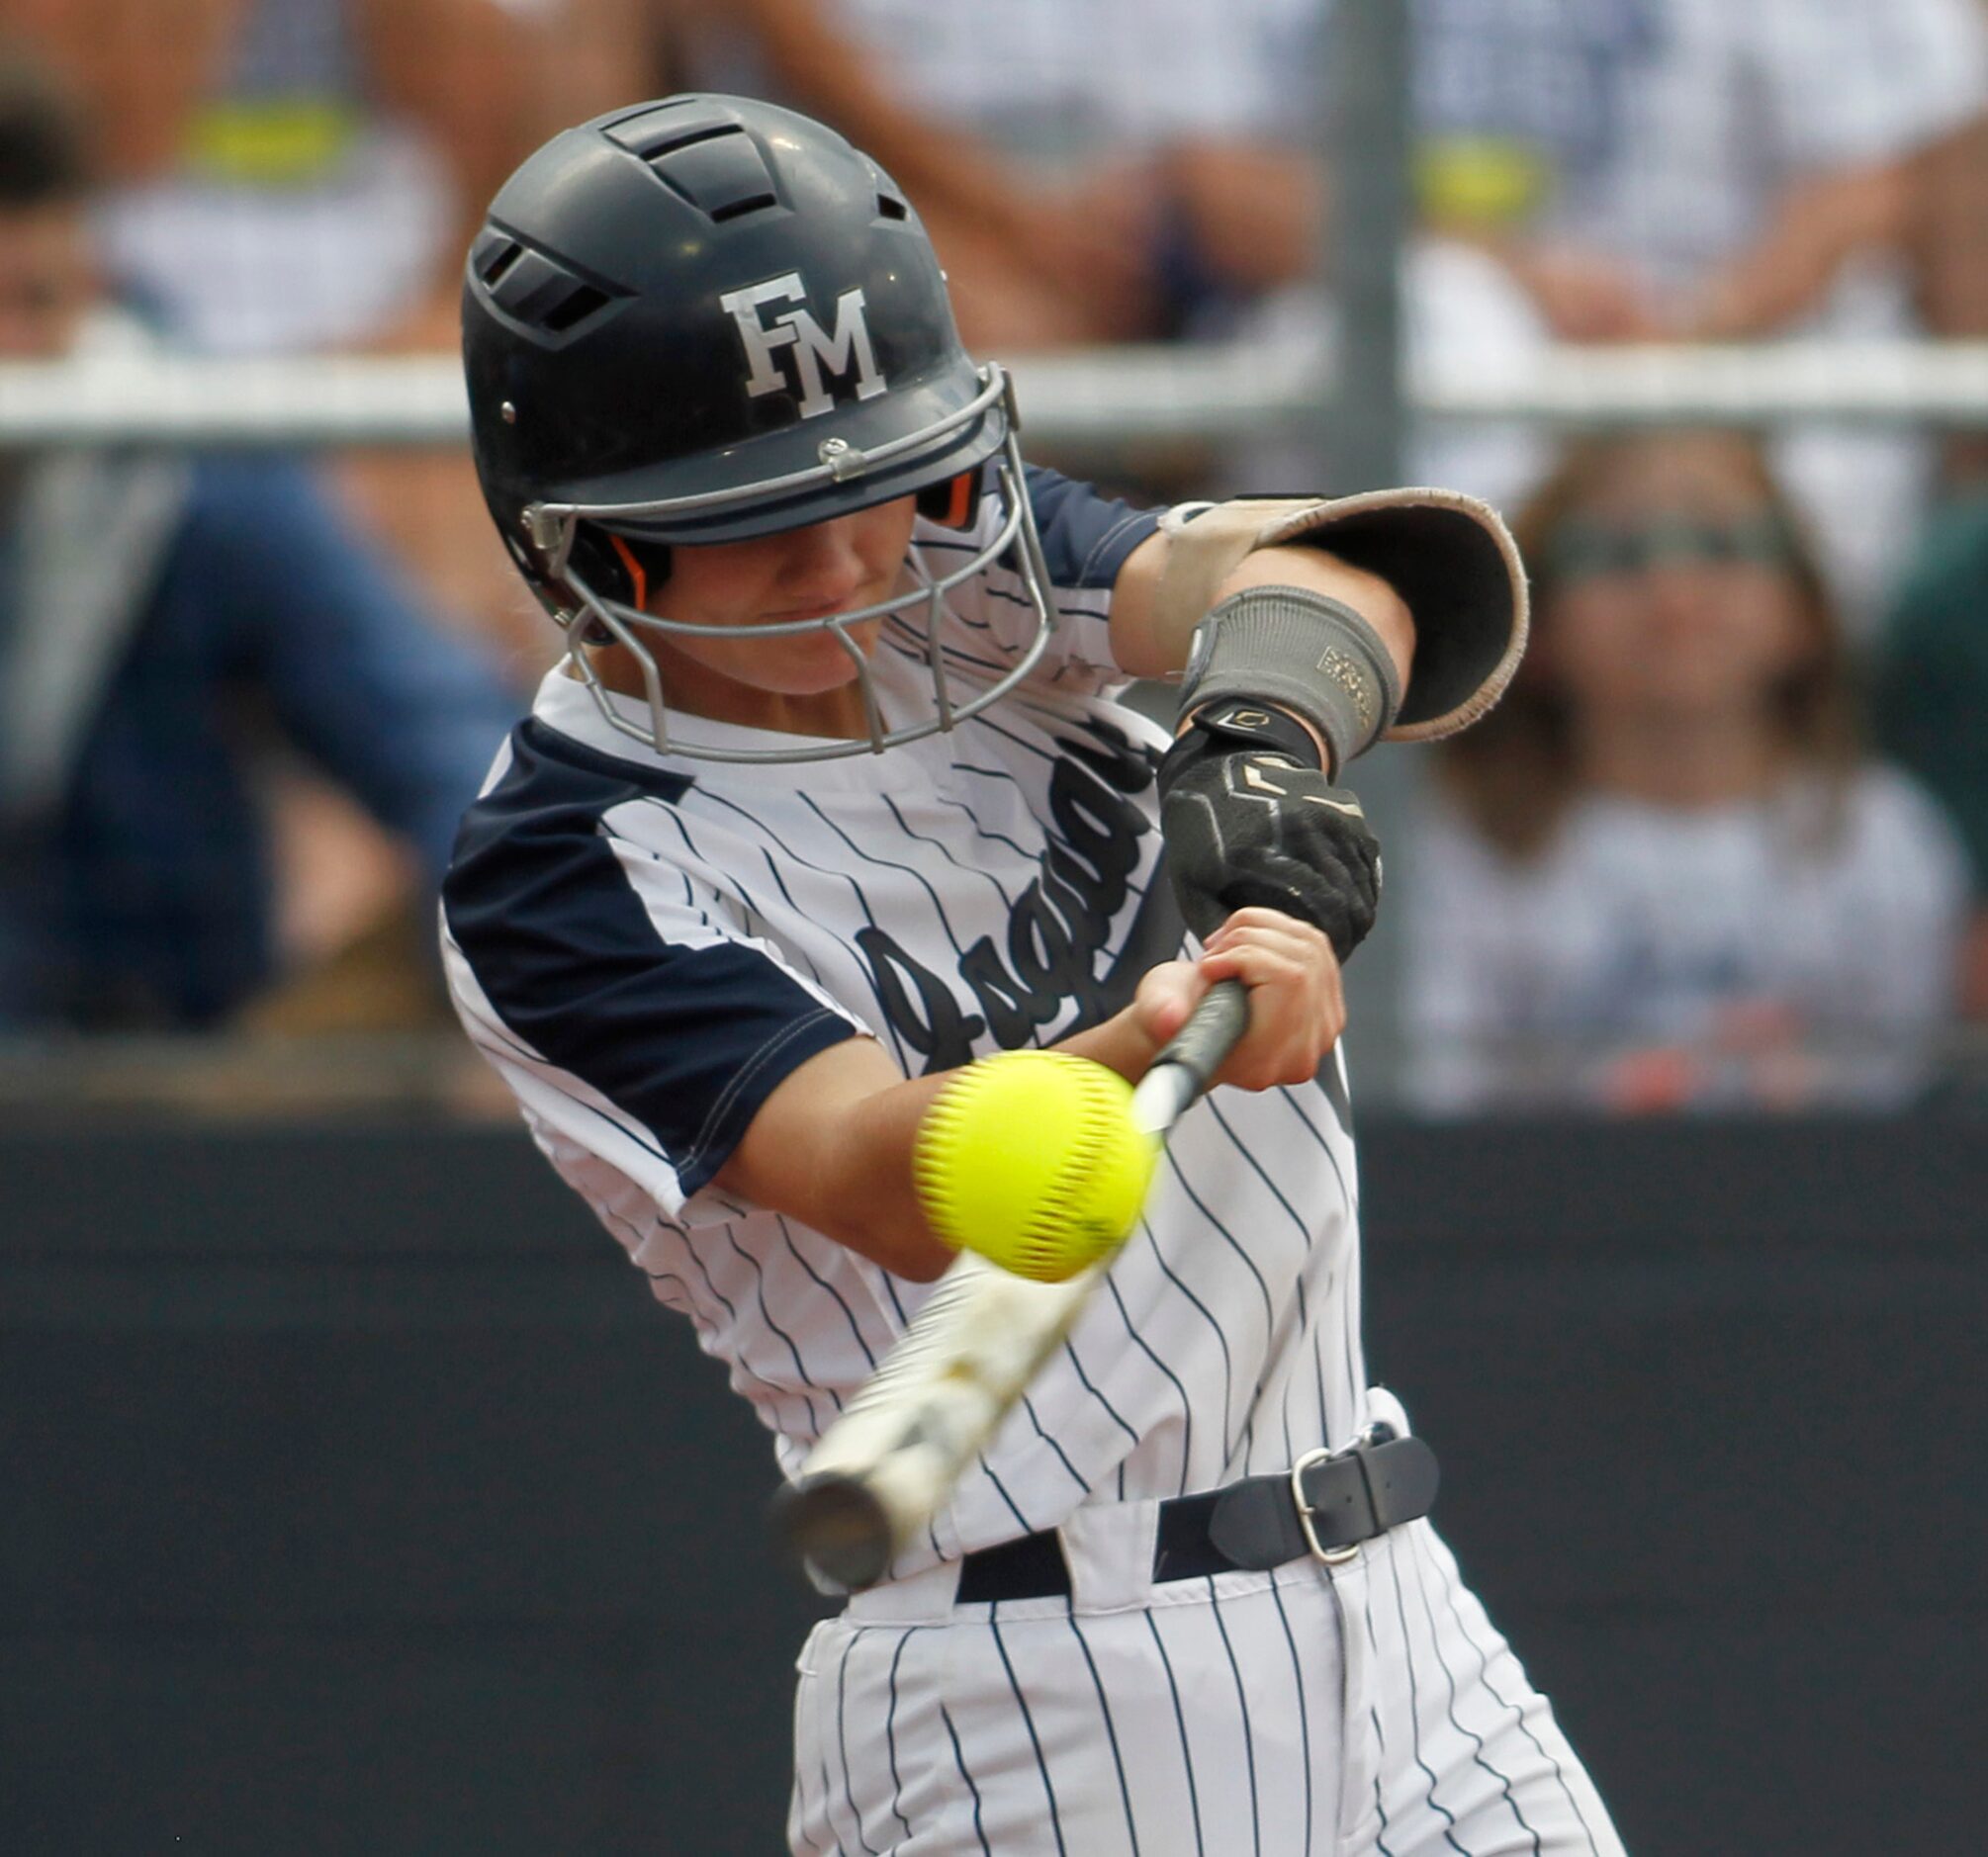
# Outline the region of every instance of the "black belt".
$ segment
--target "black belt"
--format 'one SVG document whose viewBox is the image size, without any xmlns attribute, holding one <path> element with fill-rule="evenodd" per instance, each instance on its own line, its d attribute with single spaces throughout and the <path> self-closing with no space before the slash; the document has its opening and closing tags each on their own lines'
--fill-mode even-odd
<svg viewBox="0 0 1988 1857">
<path fill-rule="evenodd" d="M 1240 1570 L 1268 1570 L 1310 1553 L 1327 1562 L 1348 1558 L 1359 1544 L 1430 1512 L 1436 1494 L 1439 1469 L 1432 1450 L 1417 1437 L 1397 1437 L 1381 1425 L 1368 1438 L 1337 1454 L 1310 1453 L 1289 1472 L 1247 1478 L 1220 1489 L 1160 1503 L 1151 1578 L 1160 1583 Z M 962 1604 L 1071 1595 L 1072 1588 L 1062 1545 L 1056 1531 L 1042 1531 L 965 1555 L 955 1598 Z"/>
</svg>

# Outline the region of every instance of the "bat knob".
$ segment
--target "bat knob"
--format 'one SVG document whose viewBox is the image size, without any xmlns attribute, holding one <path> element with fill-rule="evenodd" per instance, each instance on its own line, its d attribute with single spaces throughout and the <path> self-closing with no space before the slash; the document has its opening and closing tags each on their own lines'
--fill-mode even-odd
<svg viewBox="0 0 1988 1857">
<path fill-rule="evenodd" d="M 772 1501 L 773 1528 L 790 1552 L 813 1572 L 841 1589 L 858 1590 L 880 1579 L 889 1565 L 892 1549 L 889 1518 L 876 1496 L 862 1482 L 839 1472 L 825 1471 L 782 1486 Z"/>
</svg>

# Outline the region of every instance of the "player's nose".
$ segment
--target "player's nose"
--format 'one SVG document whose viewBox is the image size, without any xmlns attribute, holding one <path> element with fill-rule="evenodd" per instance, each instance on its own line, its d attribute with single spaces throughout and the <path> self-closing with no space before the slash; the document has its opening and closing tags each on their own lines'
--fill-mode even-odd
<svg viewBox="0 0 1988 1857">
<path fill-rule="evenodd" d="M 790 534 L 783 564 L 784 591 L 795 605 L 840 604 L 849 600 L 867 579 L 867 569 L 858 546 L 858 526 L 854 518 L 844 517 L 818 523 Z"/>
</svg>

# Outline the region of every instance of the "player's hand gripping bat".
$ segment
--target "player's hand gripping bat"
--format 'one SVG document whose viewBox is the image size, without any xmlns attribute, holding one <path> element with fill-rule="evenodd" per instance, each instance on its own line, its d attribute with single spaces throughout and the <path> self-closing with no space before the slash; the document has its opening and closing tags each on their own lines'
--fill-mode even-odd
<svg viewBox="0 0 1988 1857">
<path fill-rule="evenodd" d="M 880 1579 L 899 1550 L 947 1503 L 960 1475 L 990 1440 L 1049 1355 L 1059 1346 L 1116 1254 L 1116 1249 L 1061 1282 L 1020 1278 L 969 1252 L 958 1257 L 858 1395 L 816 1443 L 797 1481 L 782 1489 L 775 1503 L 775 1525 L 815 1574 L 840 1587 L 859 1588 Z M 1211 988 L 1180 1032 L 1163 1048 L 1131 1095 L 1130 1115 L 1144 1133 L 1160 1139 L 1207 1087 L 1247 1024 L 1246 993 L 1240 983 L 1226 979 Z"/>
</svg>

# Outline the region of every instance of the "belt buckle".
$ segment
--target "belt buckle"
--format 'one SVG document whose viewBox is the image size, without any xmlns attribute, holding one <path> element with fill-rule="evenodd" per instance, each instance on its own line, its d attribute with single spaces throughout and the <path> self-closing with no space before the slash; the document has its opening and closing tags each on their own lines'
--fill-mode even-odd
<svg viewBox="0 0 1988 1857">
<path fill-rule="evenodd" d="M 1293 1465 L 1290 1478 L 1294 1502 L 1303 1534 L 1310 1553 L 1318 1563 L 1329 1566 L 1346 1564 L 1358 1556 L 1360 1544 L 1356 1543 L 1328 1548 L 1319 1542 L 1303 1486 L 1304 1473 L 1315 1464 L 1333 1459 L 1339 1454 L 1321 1446 L 1306 1453 Z"/>
</svg>

